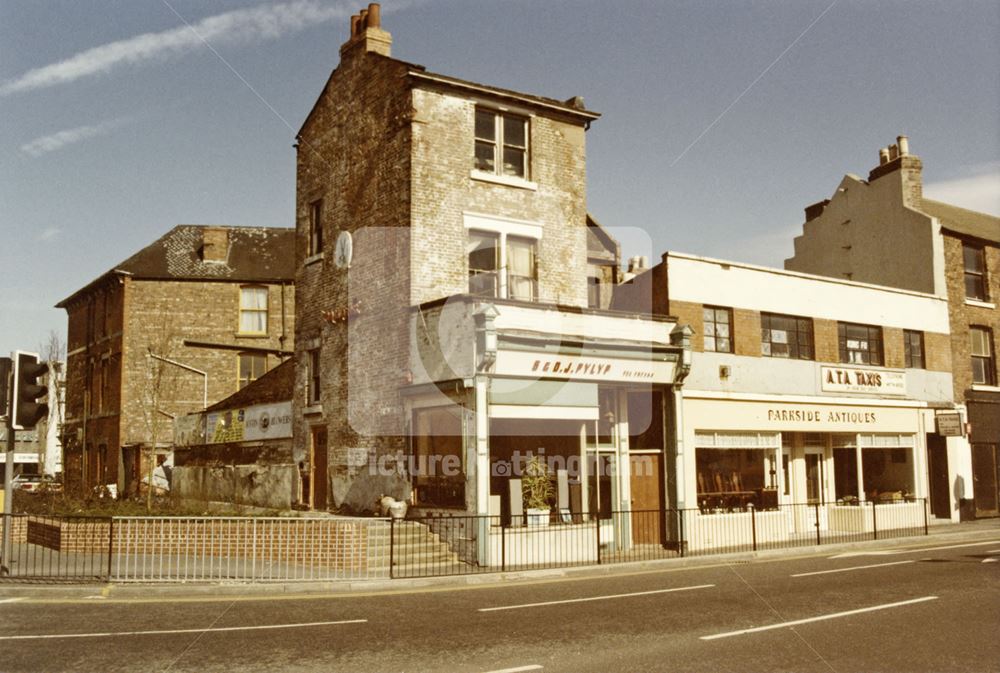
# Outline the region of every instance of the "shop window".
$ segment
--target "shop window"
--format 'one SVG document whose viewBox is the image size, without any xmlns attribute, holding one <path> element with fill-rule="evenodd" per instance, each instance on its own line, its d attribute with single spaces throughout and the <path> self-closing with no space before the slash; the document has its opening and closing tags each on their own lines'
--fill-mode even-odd
<svg viewBox="0 0 1000 673">
<path fill-rule="evenodd" d="M 858 471 L 856 447 L 834 447 L 833 452 L 833 461 L 835 488 L 835 497 L 838 504 L 857 504 L 859 500 L 858 487 Z"/>
<path fill-rule="evenodd" d="M 966 243 L 963 246 L 964 279 L 965 287 L 965 298 L 974 300 L 986 301 L 988 297 L 987 292 L 985 256 L 984 247 Z"/>
<path fill-rule="evenodd" d="M 527 178 L 528 150 L 528 120 L 524 117 L 478 107 L 475 113 L 475 142 L 474 169 L 480 171 L 497 175 L 521 178 Z"/>
<path fill-rule="evenodd" d="M 258 286 L 242 286 L 240 290 L 239 323 L 239 332 L 243 334 L 266 334 L 267 330 L 268 304 L 268 291 L 266 287 Z"/>
<path fill-rule="evenodd" d="M 253 381 L 259 378 L 266 372 L 266 355 L 255 353 L 240 353 L 238 356 L 238 388 L 241 389 Z"/>
<path fill-rule="evenodd" d="M 913 466 L 913 447 L 893 447 L 891 448 L 862 448 L 862 466 L 863 484 L 867 500 L 878 503 L 911 501 L 914 497 Z"/>
<path fill-rule="evenodd" d="M 973 383 L 985 385 L 996 385 L 996 370 L 994 354 L 992 343 L 992 332 L 989 328 L 978 326 L 970 326 L 970 347 Z"/>
<path fill-rule="evenodd" d="M 903 336 L 904 340 L 904 367 L 910 368 L 925 369 L 924 341 L 924 333 L 919 331 L 904 330 Z"/>
<path fill-rule="evenodd" d="M 469 293 L 475 296 L 507 298 L 533 302 L 537 296 L 537 241 L 530 238 L 506 235 L 501 233 L 470 230 L 467 248 L 469 273 Z"/>
<path fill-rule="evenodd" d="M 412 466 L 412 480 L 416 505 L 422 506 L 465 507 L 465 473 L 463 461 L 463 450 L 462 421 L 458 410 L 451 407 L 426 408 L 413 411 Z"/>
<path fill-rule="evenodd" d="M 762 333 L 762 352 L 764 356 L 784 358 L 810 360 L 814 360 L 813 333 L 812 320 L 808 318 L 766 313 L 761 313 Z"/>
<path fill-rule="evenodd" d="M 318 200 L 310 204 L 309 211 L 309 236 L 308 255 L 311 256 L 323 252 L 323 221 L 322 217 L 323 207 L 323 200 Z"/>
<path fill-rule="evenodd" d="M 733 352 L 732 329 L 732 311 L 728 308 L 705 306 L 703 310 L 704 338 L 704 351 L 728 353 Z"/>
<path fill-rule="evenodd" d="M 696 455 L 698 499 L 700 509 L 705 512 L 744 510 L 750 502 L 759 508 L 777 507 L 776 489 L 766 488 L 767 461 L 765 452 L 758 449 L 720 449 L 696 448 Z"/>
<path fill-rule="evenodd" d="M 882 350 L 882 332 L 881 327 L 841 322 L 838 326 L 838 333 L 840 361 L 847 364 L 881 365 L 883 361 Z"/>
</svg>

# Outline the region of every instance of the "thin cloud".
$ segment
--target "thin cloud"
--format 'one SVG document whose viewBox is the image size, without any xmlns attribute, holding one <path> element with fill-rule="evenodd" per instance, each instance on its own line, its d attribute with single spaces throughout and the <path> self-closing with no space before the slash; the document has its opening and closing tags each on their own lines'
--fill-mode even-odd
<svg viewBox="0 0 1000 673">
<path fill-rule="evenodd" d="M 21 146 L 21 151 L 31 156 L 36 157 L 59 150 L 67 146 L 92 138 L 104 135 L 128 121 L 127 119 L 113 119 L 94 125 L 86 125 L 59 131 L 55 133 L 37 138 Z"/>
<path fill-rule="evenodd" d="M 924 185 L 924 195 L 928 198 L 953 204 L 965 208 L 1000 216 L 1000 161 L 975 168 L 973 175 Z"/>
<path fill-rule="evenodd" d="M 62 233 L 62 230 L 56 227 L 48 227 L 41 232 L 38 237 L 37 237 L 39 241 L 48 241 L 52 240 Z"/>
<path fill-rule="evenodd" d="M 345 3 L 323 4 L 314 0 L 296 0 L 288 3 L 260 6 L 232 11 L 205 18 L 195 23 L 155 33 L 148 33 L 85 50 L 61 61 L 28 71 L 21 76 L 0 85 L 0 96 L 46 88 L 109 72 L 127 65 L 137 66 L 152 61 L 181 56 L 210 42 L 217 45 L 242 44 L 276 39 L 316 24 L 346 17 L 351 13 Z"/>
</svg>

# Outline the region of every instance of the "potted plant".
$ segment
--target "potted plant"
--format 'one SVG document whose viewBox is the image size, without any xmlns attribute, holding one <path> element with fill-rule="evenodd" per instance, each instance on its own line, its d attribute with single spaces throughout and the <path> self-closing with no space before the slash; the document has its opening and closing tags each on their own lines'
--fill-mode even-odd
<svg viewBox="0 0 1000 673">
<path fill-rule="evenodd" d="M 550 507 L 549 502 L 554 494 L 554 490 L 547 465 L 541 457 L 534 456 L 526 462 L 521 478 L 523 496 L 529 526 L 547 526 L 550 519 Z"/>
</svg>

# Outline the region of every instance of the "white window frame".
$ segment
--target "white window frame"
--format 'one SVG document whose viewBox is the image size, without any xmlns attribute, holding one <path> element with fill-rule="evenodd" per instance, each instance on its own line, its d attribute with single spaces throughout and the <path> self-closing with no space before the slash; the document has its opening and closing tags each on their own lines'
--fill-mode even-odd
<svg viewBox="0 0 1000 673">
<path fill-rule="evenodd" d="M 269 288 L 265 285 L 248 284 L 239 286 L 239 304 L 237 333 L 245 335 L 267 335 L 269 327 Z M 247 331 L 243 329 L 243 317 L 245 313 L 259 314 L 263 313 L 263 331 Z M 263 291 L 264 295 L 264 309 L 244 305 L 244 301 L 244 291 Z"/>
<path fill-rule="evenodd" d="M 507 236 L 532 240 L 535 245 L 536 283 L 534 301 L 539 301 L 538 278 L 539 242 L 542 237 L 543 228 L 538 223 L 472 213 L 464 213 L 464 228 L 470 232 L 474 230 L 497 236 L 499 251 L 499 267 L 497 271 L 497 298 L 508 299 L 508 289 Z M 466 254 L 466 265 L 469 258 Z"/>
</svg>

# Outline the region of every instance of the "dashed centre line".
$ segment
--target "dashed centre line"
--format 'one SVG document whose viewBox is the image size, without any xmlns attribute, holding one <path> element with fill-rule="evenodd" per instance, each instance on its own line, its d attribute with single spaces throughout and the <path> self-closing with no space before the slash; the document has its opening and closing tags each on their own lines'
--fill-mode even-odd
<svg viewBox="0 0 1000 673">
<path fill-rule="evenodd" d="M 818 571 L 800 573 L 789 575 L 792 577 L 802 577 L 845 572 L 852 571 L 892 566 L 915 563 L 913 560 L 906 560 L 904 561 L 890 562 L 878 564 L 874 564 Z"/>
<path fill-rule="evenodd" d="M 938 600 L 937 595 L 924 597 L 852 610 L 785 622 L 764 626 L 745 629 L 700 637 L 701 640 L 712 640 L 771 630 L 815 622 L 882 610 L 935 600 Z"/>
<path fill-rule="evenodd" d="M 515 605 L 490 607 L 488 608 L 479 608 L 478 612 L 487 612 L 564 604 L 568 604 L 603 600 L 660 594 L 701 589 L 715 587 L 714 583 L 691 586 L 647 591 L 619 594 L 550 601 Z"/>
<path fill-rule="evenodd" d="M 367 623 L 366 619 L 328 621 L 282 624 L 247 626 L 206 628 L 110 632 L 12 635 L 0 636 L 0 641 L 21 640 L 99 638 L 135 636 L 198 633 L 251 631 L 258 630 L 289 629 L 350 624 Z"/>
</svg>

